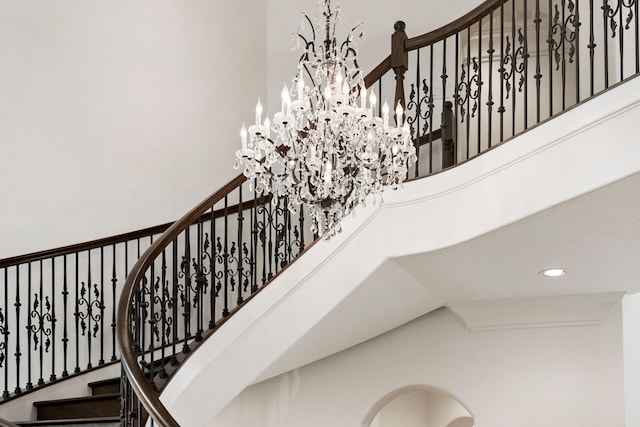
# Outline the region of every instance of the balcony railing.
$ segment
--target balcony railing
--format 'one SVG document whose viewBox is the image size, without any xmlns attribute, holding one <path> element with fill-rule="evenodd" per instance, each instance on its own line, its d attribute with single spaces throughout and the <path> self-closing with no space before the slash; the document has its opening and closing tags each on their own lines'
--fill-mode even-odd
<svg viewBox="0 0 640 427">
<path fill-rule="evenodd" d="M 192 210 L 178 222 L 84 244 L 0 260 L 0 386 L 5 401 L 52 382 L 116 361 L 122 348 L 123 370 L 123 418 L 126 425 L 141 426 L 149 413 L 158 425 L 178 426 L 157 396 L 172 374 L 199 345 L 316 241 L 303 214 L 294 214 L 286 209 L 286 201 L 254 196 L 250 183 L 240 176 Z M 429 33 L 409 39 L 402 22 L 395 23 L 391 54 L 365 78 L 367 86 L 380 97 L 403 103 L 420 159 L 407 178 L 425 176 L 469 160 L 640 73 L 638 0 L 489 0 L 456 21 Z"/>
</svg>

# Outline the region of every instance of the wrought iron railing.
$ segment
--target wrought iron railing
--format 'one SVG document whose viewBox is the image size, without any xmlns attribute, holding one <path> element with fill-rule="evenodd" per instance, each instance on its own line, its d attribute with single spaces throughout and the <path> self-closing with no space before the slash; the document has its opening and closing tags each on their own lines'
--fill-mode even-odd
<svg viewBox="0 0 640 427">
<path fill-rule="evenodd" d="M 490 0 L 449 25 L 418 37 L 407 38 L 403 22 L 396 23 L 392 41 L 392 53 L 365 78 L 366 86 L 378 92 L 380 98 L 392 99 L 404 105 L 414 142 L 420 155 L 411 177 L 424 176 L 472 158 L 640 72 L 638 0 L 544 0 Z M 157 242 L 135 267 L 121 305 L 121 317 L 132 320 L 128 329 L 122 329 L 120 336 L 125 354 L 123 362 L 131 383 L 126 383 L 143 402 L 131 398 L 124 415 L 135 414 L 140 425 L 143 406 L 161 426 L 178 426 L 154 394 L 160 386 L 155 379 L 169 374 L 166 367 L 192 350 L 192 344 L 211 332 L 231 311 L 214 307 L 222 288 L 227 296 L 229 285 L 238 295 L 236 308 L 255 290 L 266 284 L 271 276 L 263 274 L 267 264 L 279 260 L 271 251 L 261 263 L 255 260 L 253 251 L 260 250 L 265 253 L 279 247 L 282 237 L 277 226 L 269 226 L 271 239 L 266 239 L 264 225 L 259 226 L 257 206 L 251 208 L 247 224 L 239 212 L 232 221 L 238 221 L 236 244 L 230 247 L 227 238 L 229 217 L 224 215 L 225 245 L 220 243 L 214 230 L 216 222 L 194 225 L 197 244 L 188 241 L 192 219 L 213 210 L 213 205 L 243 187 L 239 178 L 178 223 Z M 163 317 L 172 310 L 171 320 L 179 318 L 176 307 L 201 310 L 207 291 L 211 301 L 207 315 L 197 314 L 197 319 L 178 327 Z M 245 266 L 240 255 L 231 255 L 230 248 L 244 248 L 247 240 L 251 245 Z M 293 251 L 287 246 L 285 265 L 304 250 L 303 243 Z M 283 218 L 293 215 L 282 207 L 282 201 L 274 201 Z M 302 236 L 304 216 L 293 216 L 300 226 L 296 234 Z M 176 340 L 182 343 L 182 356 L 176 354 Z M 261 268 L 263 281 L 254 282 Z M 185 233 L 181 250 L 178 237 Z M 158 373 L 147 366 L 158 365 Z M 208 320 L 210 330 L 202 329 Z M 209 235 L 203 230 L 212 227 Z"/>
<path fill-rule="evenodd" d="M 640 72 L 638 0 L 496 0 L 485 2 L 463 17 L 435 31 L 413 38 L 407 38 L 402 21 L 397 23 L 392 38 L 392 53 L 367 79 L 368 86 L 377 86 L 383 97 L 393 98 L 405 105 L 419 154 L 419 161 L 411 176 L 418 177 L 467 160 L 580 103 L 635 75 Z M 447 134 L 447 138 L 439 140 L 440 126 Z M 451 123 L 445 122 L 444 117 L 451 117 Z"/>
<path fill-rule="evenodd" d="M 424 176 L 472 158 L 640 72 L 637 0 L 588 0 L 489 0 L 454 22 L 435 31 L 413 38 L 406 37 L 404 22 L 396 23 L 392 41 L 392 53 L 364 79 L 367 87 L 376 90 L 381 98 L 393 99 L 404 104 L 414 142 L 421 156 L 410 177 Z M 160 426 L 178 426 L 156 395 L 173 368 L 236 309 L 273 277 L 272 266 L 285 266 L 304 251 L 304 216 L 288 212 L 280 199 L 270 207 L 269 221 L 259 221 L 267 208 L 254 200 L 247 206 L 243 205 L 243 178 L 239 177 L 176 224 L 155 243 L 134 268 L 121 302 L 120 320 L 129 320 L 129 327 L 120 329 L 127 396 L 123 414 L 131 425 L 142 425 L 146 410 Z M 233 213 L 211 221 L 194 223 L 193 219 L 227 208 L 229 197 L 240 205 Z M 279 226 L 272 215 L 276 210 L 283 220 Z M 225 208 L 215 208 L 223 199 Z M 277 248 L 285 248 L 280 257 Z M 235 297 L 230 305 L 230 292 Z"/>
<path fill-rule="evenodd" d="M 315 241 L 304 215 L 287 211 L 285 201 L 256 196 L 241 176 L 175 223 L 88 243 L 0 260 L 0 371 L 0 385 L 4 402 L 43 385 L 118 360 L 119 348 L 115 333 L 117 324 L 123 355 L 123 417 L 128 425 L 142 425 L 148 412 L 161 425 L 178 425 L 155 396 L 173 372 L 197 346 Z M 379 97 L 403 103 L 420 158 L 409 177 L 424 176 L 465 161 L 640 73 L 638 0 L 489 0 L 453 23 L 419 37 L 407 38 L 404 23 L 396 22 L 391 54 L 365 78 L 367 87 L 377 90 Z M 138 258 L 123 292 L 116 321 L 116 303 L 128 271 Z"/>
<path fill-rule="evenodd" d="M 116 304 L 129 269 L 157 236 L 161 235 L 171 224 L 154 227 L 93 241 L 0 260 L 0 385 L 2 389 L 0 402 L 10 400 L 43 386 L 117 361 L 120 353 L 116 339 Z"/>
<path fill-rule="evenodd" d="M 132 269 L 120 301 L 118 316 L 120 342 L 122 346 L 123 369 L 126 375 L 122 388 L 122 413 L 127 425 L 142 426 L 146 421 L 148 412 L 162 425 L 177 425 L 156 396 L 169 377 L 192 351 L 244 303 L 257 293 L 293 260 L 307 249 L 316 237 L 309 230 L 309 223 L 302 214 L 286 210 L 286 201 L 264 197 L 254 197 L 251 185 L 244 176 L 240 176 L 210 197 L 177 222 L 151 246 Z"/>
</svg>

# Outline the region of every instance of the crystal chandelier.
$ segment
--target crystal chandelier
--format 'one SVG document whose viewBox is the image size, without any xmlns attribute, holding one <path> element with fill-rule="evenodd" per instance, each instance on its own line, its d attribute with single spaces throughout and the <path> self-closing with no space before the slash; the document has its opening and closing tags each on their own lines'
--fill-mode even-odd
<svg viewBox="0 0 640 427">
<path fill-rule="evenodd" d="M 411 141 L 409 125 L 405 121 L 402 105 L 398 104 L 395 110 L 395 126 L 389 124 L 389 108 L 387 102 L 379 109 L 376 93 L 372 91 L 367 95 L 362 72 L 357 64 L 357 41 L 364 38 L 359 25 L 350 30 L 345 41 L 339 44 L 336 39 L 336 28 L 341 18 L 340 7 L 332 8 L 330 0 L 321 0 L 314 18 L 305 14 L 302 22 L 310 24 L 311 38 L 304 37 L 302 25 L 298 33 L 294 35 L 294 49 L 303 49 L 297 72 L 290 89 L 285 84 L 282 93 L 281 111 L 275 114 L 272 121 L 267 117 L 262 121 L 263 108 L 259 100 L 256 107 L 255 124 L 248 129 L 243 125 L 241 132 L 242 148 L 236 152 L 236 168 L 241 167 L 258 194 L 271 193 L 274 205 L 283 197 L 290 212 L 297 212 L 302 207 L 312 220 L 312 232 L 329 237 L 340 231 L 340 220 L 353 211 L 354 207 L 372 195 L 375 202 L 382 202 L 381 192 L 387 187 L 398 188 L 407 176 L 409 166 L 416 161 L 415 149 Z M 319 41 L 317 28 L 324 29 L 324 39 Z"/>
</svg>

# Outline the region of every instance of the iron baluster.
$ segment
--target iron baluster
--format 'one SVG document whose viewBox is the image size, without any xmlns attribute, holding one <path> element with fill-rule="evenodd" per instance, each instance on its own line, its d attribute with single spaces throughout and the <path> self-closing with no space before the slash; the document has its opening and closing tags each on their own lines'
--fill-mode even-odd
<svg viewBox="0 0 640 427">
<path fill-rule="evenodd" d="M 4 382 L 3 399 L 6 399 L 10 397 L 8 380 L 9 376 L 9 359 L 8 355 L 9 345 L 9 324 L 8 320 L 5 316 L 4 313 L 8 314 L 8 267 L 4 269 L 4 311 L 0 310 L 0 331 L 3 341 L 0 345 L 0 368 L 4 368 Z"/>
<path fill-rule="evenodd" d="M 27 280 L 27 329 L 27 384 L 26 386 L 27 390 L 33 388 L 33 384 L 31 382 L 31 318 L 28 311 L 31 306 L 31 264 L 29 261 L 28 265 Z M 22 304 L 20 301 L 20 265 L 16 265 L 16 301 L 14 305 L 16 313 L 16 331 L 20 331 L 20 308 Z M 13 393 L 18 394 L 22 393 L 22 389 L 20 386 L 20 358 L 22 355 L 20 348 L 20 341 L 16 335 L 16 350 L 14 354 L 16 361 L 16 386 Z"/>
<path fill-rule="evenodd" d="M 105 362 L 104 357 L 104 314 L 105 309 L 104 298 L 104 245 L 100 249 L 100 309 L 100 327 L 99 325 L 100 332 L 100 358 L 98 364 L 100 366 L 104 365 Z"/>
<path fill-rule="evenodd" d="M 429 116 L 429 138 L 428 136 L 429 144 L 429 173 L 433 173 L 433 109 L 434 105 L 432 96 L 429 102 L 428 106 Z M 429 87 L 433 89 L 433 76 L 434 72 L 433 67 L 433 43 L 430 47 L 429 62 Z"/>
<path fill-rule="evenodd" d="M 117 326 L 116 321 L 116 306 L 117 280 L 116 265 L 117 261 L 116 246 L 115 242 L 112 246 L 112 276 L 111 280 L 112 286 L 112 319 L 111 323 L 112 341 L 112 352 L 111 361 L 117 361 L 116 350 L 116 330 Z"/>
<path fill-rule="evenodd" d="M 178 237 L 174 237 L 172 245 L 172 287 L 172 318 L 173 328 L 172 351 L 171 362 L 174 366 L 177 362 L 177 350 L 178 334 L 177 330 L 178 324 L 178 302 L 179 280 L 178 272 L 179 268 L 178 259 Z"/>
<path fill-rule="evenodd" d="M 493 107 L 494 103 L 493 98 L 493 62 L 495 50 L 494 47 L 494 12 L 491 10 L 489 20 L 489 45 L 487 52 L 489 59 L 489 65 L 488 72 L 489 70 L 488 83 L 488 94 L 486 103 L 487 107 L 488 127 L 487 131 L 488 139 L 488 147 L 492 148 L 492 125 Z"/>
<path fill-rule="evenodd" d="M 55 381 L 56 379 L 55 369 L 56 365 L 55 360 L 55 351 L 56 347 L 55 330 L 56 319 L 55 312 L 55 306 L 56 308 L 55 299 L 56 292 L 55 285 L 55 265 L 54 258 L 50 258 L 51 264 L 51 330 L 51 373 L 49 379 L 51 381 Z"/>
<path fill-rule="evenodd" d="M 67 260 L 67 256 L 66 253 L 63 257 L 63 289 L 62 293 L 63 297 L 63 336 L 62 340 L 63 348 L 63 368 L 62 377 L 65 378 L 69 376 L 68 369 L 68 344 L 69 340 L 68 331 L 68 297 L 69 293 L 68 289 Z M 114 338 L 115 340 L 115 333 Z"/>
<path fill-rule="evenodd" d="M 480 154 L 482 150 L 481 146 L 482 126 L 482 108 L 478 108 L 477 113 L 477 154 Z M 478 22 L 478 61 L 481 62 L 482 48 L 482 39 L 483 35 L 482 30 L 482 18 Z M 478 99 L 482 100 L 481 96 L 481 92 L 483 83 L 482 76 L 482 68 L 481 63 L 477 70 L 478 80 L 477 88 L 478 92 Z"/>
<path fill-rule="evenodd" d="M 498 109 L 500 120 L 500 141 L 504 141 L 504 114 L 506 110 L 504 104 L 505 97 L 504 96 L 504 85 L 503 78 L 505 71 L 505 60 L 504 55 L 505 49 L 504 20 L 504 3 L 501 3 L 500 8 L 500 66 L 498 70 L 499 75 L 500 79 L 500 106 Z"/>
<path fill-rule="evenodd" d="M 75 317 L 75 356 L 76 362 L 74 370 L 74 373 L 79 373 L 80 371 L 79 349 L 80 347 L 79 339 L 80 335 L 79 329 L 79 317 L 77 314 L 79 311 L 79 301 L 80 297 L 79 284 L 79 256 L 77 251 L 75 257 L 75 307 L 74 311 Z"/>
<path fill-rule="evenodd" d="M 536 0 L 536 6 L 534 22 L 535 23 L 536 39 L 536 59 L 535 72 L 534 76 L 536 87 L 536 123 L 539 123 L 541 119 L 541 80 L 542 76 L 541 72 L 540 55 L 540 25 L 542 21 L 540 13 L 540 0 Z"/>
</svg>

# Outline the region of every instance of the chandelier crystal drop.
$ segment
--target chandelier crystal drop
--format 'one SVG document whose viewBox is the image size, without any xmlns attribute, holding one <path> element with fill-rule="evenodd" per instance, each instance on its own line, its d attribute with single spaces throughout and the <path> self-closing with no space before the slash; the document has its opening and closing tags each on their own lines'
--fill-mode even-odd
<svg viewBox="0 0 640 427">
<path fill-rule="evenodd" d="M 255 187 L 256 194 L 271 193 L 274 206 L 280 198 L 285 198 L 287 209 L 295 213 L 303 206 L 312 221 L 311 230 L 321 236 L 330 237 L 341 231 L 340 220 L 351 213 L 356 205 L 364 203 L 369 196 L 381 203 L 383 190 L 388 187 L 399 188 L 407 176 L 409 166 L 416 162 L 416 155 L 402 106 L 398 103 L 395 109 L 396 126 L 390 125 L 389 107 L 386 101 L 380 109 L 375 92 L 365 88 L 363 75 L 357 60 L 357 42 L 364 37 L 359 24 L 348 32 L 345 42 L 338 43 L 336 39 L 336 26 L 342 20 L 340 7 L 332 8 L 330 0 L 321 0 L 314 17 L 304 14 L 302 22 L 310 25 L 311 38 L 304 37 L 302 24 L 291 48 L 303 50 L 291 88 L 283 85 L 281 111 L 274 114 L 272 122 L 267 116 L 263 121 L 263 108 L 259 99 L 255 112 L 255 123 L 247 129 L 243 124 L 241 132 L 241 149 L 236 152 L 236 168 L 242 167 L 243 173 Z M 324 39 L 318 40 L 318 29 L 324 29 Z"/>
</svg>

